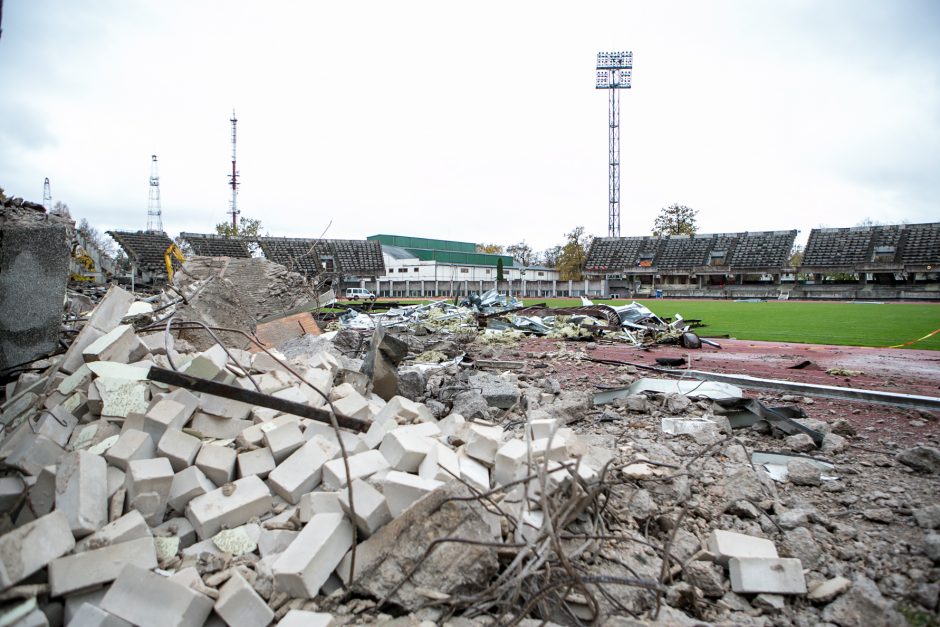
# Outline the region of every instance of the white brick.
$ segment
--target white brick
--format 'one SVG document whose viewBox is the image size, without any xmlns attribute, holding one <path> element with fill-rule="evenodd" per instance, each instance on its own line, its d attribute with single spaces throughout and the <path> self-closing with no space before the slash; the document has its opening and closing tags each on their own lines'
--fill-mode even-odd
<svg viewBox="0 0 940 627">
<path fill-rule="evenodd" d="M 287 414 L 282 414 L 260 422 L 256 421 L 253 425 L 242 430 L 239 437 L 249 444 L 260 446 L 264 444 L 264 433 L 271 430 L 288 423 L 300 423 L 300 417 Z"/>
<path fill-rule="evenodd" d="M 399 427 L 398 423 L 393 420 L 374 420 L 367 431 L 361 437 L 367 448 L 372 449 L 378 448 L 387 434 Z"/>
<path fill-rule="evenodd" d="M 172 400 L 162 399 L 157 402 L 149 409 L 144 418 L 143 425 L 143 431 L 149 434 L 154 442 L 159 442 L 166 431 L 178 431 L 182 429 L 191 417 L 192 412 L 187 412 L 187 408 L 183 404 Z"/>
<path fill-rule="evenodd" d="M 66 515 L 60 511 L 53 511 L 0 536 L 0 589 L 5 589 L 21 581 L 43 568 L 52 561 L 73 549 L 75 542 Z"/>
<path fill-rule="evenodd" d="M 42 516 L 54 510 L 55 503 L 56 467 L 54 465 L 41 468 L 39 473 L 36 477 L 35 483 L 29 487 L 27 496 L 30 509 L 36 516 Z M 11 509 L 3 511 L 11 511 Z"/>
<path fill-rule="evenodd" d="M 84 603 L 77 610 L 68 624 L 78 627 L 131 627 L 131 624 L 89 603 Z"/>
<path fill-rule="evenodd" d="M 488 491 L 490 488 L 490 478 L 489 471 L 486 466 L 467 454 L 462 446 L 457 452 L 462 479 L 477 488 L 483 491 Z"/>
<path fill-rule="evenodd" d="M 121 572 L 101 602 L 102 609 L 140 627 L 200 627 L 206 622 L 213 608 L 213 601 L 204 595 L 160 576 L 129 565 Z"/>
<path fill-rule="evenodd" d="M 304 443 L 304 438 L 299 425 L 297 422 L 290 422 L 263 433 L 263 437 L 266 447 L 270 449 L 276 463 L 281 463 L 295 451 Z"/>
<path fill-rule="evenodd" d="M 251 427 L 253 424 L 250 420 L 236 419 L 220 417 L 198 411 L 192 417 L 190 428 L 197 431 L 205 437 L 220 439 L 230 439 L 235 438 L 244 430 Z"/>
<path fill-rule="evenodd" d="M 165 432 L 159 441 L 157 448 L 157 453 L 167 458 L 174 470 L 178 472 L 192 465 L 202 445 L 200 439 L 181 431 L 170 430 Z"/>
<path fill-rule="evenodd" d="M 408 424 L 418 419 L 421 415 L 419 404 L 404 397 L 400 396 L 393 396 L 380 411 L 375 417 L 375 421 L 383 422 L 389 420 L 394 420 L 400 424 Z"/>
<path fill-rule="evenodd" d="M 76 538 L 84 537 L 99 529 L 108 522 L 107 486 L 107 464 L 102 457 L 85 451 L 78 451 L 65 455 L 60 462 L 56 474 L 56 509 L 61 510 L 66 514 L 71 529 Z"/>
<path fill-rule="evenodd" d="M 214 606 L 215 612 L 231 627 L 255 627 L 268 625 L 274 619 L 274 611 L 270 609 L 265 601 L 257 594 L 249 583 L 236 570 L 228 580 L 219 590 L 219 596 Z"/>
<path fill-rule="evenodd" d="M 316 514 L 304 527 L 294 541 L 275 562 L 272 569 L 274 574 L 275 590 L 293 597 L 313 599 L 352 545 L 353 526 L 343 514 Z"/>
<path fill-rule="evenodd" d="M 383 483 L 383 493 L 388 504 L 392 517 L 398 517 L 415 502 L 427 494 L 444 484 L 440 481 L 422 478 L 417 476 L 397 471 L 390 471 L 385 477 Z"/>
<path fill-rule="evenodd" d="M 59 405 L 52 408 L 47 412 L 42 412 L 35 426 L 34 433 L 44 435 L 60 446 L 65 447 L 73 431 L 78 423 L 78 418 Z"/>
<path fill-rule="evenodd" d="M 237 454 L 235 450 L 226 446 L 221 446 L 213 444 L 204 444 L 195 458 L 195 465 L 212 481 L 219 486 L 231 481 L 234 477 L 235 466 L 237 458 Z"/>
<path fill-rule="evenodd" d="M 350 469 L 350 477 L 353 481 L 358 478 L 365 478 L 381 470 L 390 468 L 388 461 L 379 451 L 371 450 L 348 457 L 348 461 Z M 347 481 L 344 460 L 340 458 L 329 461 L 323 467 L 323 482 L 326 489 L 336 490 L 346 485 Z"/>
<path fill-rule="evenodd" d="M 778 554 L 775 545 L 772 541 L 763 538 L 722 530 L 713 530 L 707 540 L 708 551 L 716 556 L 716 560 L 722 564 L 727 564 L 730 558 L 777 558 Z"/>
<path fill-rule="evenodd" d="M 305 384 L 301 384 L 297 390 L 305 399 L 306 403 L 314 407 L 320 407 L 325 406 L 326 402 L 324 395 L 328 396 L 332 388 L 333 376 L 332 372 L 315 368 L 306 371 L 304 374 L 304 379 L 313 386 L 316 390 Z M 319 392 L 323 392 L 322 396 Z"/>
<path fill-rule="evenodd" d="M 168 505 L 175 511 L 180 513 L 184 512 L 187 505 L 192 499 L 215 490 L 216 486 L 209 480 L 201 470 L 194 466 L 190 466 L 175 474 L 172 482 L 168 499 Z"/>
<path fill-rule="evenodd" d="M 436 423 L 445 437 L 459 437 L 467 427 L 468 424 L 463 416 L 457 413 L 452 413 Z"/>
<path fill-rule="evenodd" d="M 338 492 L 338 498 L 343 510 L 353 521 L 362 534 L 369 536 L 391 520 L 392 516 L 390 512 L 386 498 L 373 487 L 361 479 L 356 479 L 351 484 L 355 508 L 355 517 L 350 506 L 348 487 Z"/>
<path fill-rule="evenodd" d="M 445 482 L 450 481 L 457 477 L 461 477 L 460 463 L 456 452 L 443 443 L 438 442 L 434 444 L 419 466 L 418 473 L 420 477 Z"/>
<path fill-rule="evenodd" d="M 334 373 L 340 369 L 341 365 L 335 356 L 325 351 L 321 351 L 313 355 L 307 362 L 306 366 L 310 369 L 321 369 Z"/>
<path fill-rule="evenodd" d="M 467 454 L 484 463 L 491 464 L 495 462 L 496 453 L 502 442 L 503 435 L 503 431 L 501 427 L 476 424 L 470 424 L 466 433 L 466 443 L 464 447 Z"/>
<path fill-rule="evenodd" d="M 556 419 L 552 418 L 546 419 L 538 419 L 527 421 L 527 428 L 531 439 L 548 438 L 555 430 L 558 423 Z"/>
<path fill-rule="evenodd" d="M 518 479 L 525 477 L 528 473 L 529 448 L 525 441 L 514 439 L 502 445 L 497 452 L 495 459 L 495 464 L 493 476 L 496 485 L 506 485 Z"/>
<path fill-rule="evenodd" d="M 332 627 L 334 619 L 332 614 L 293 609 L 286 614 L 278 624 L 279 627 Z"/>
<path fill-rule="evenodd" d="M 60 558 L 50 563 L 49 570 L 50 596 L 59 596 L 83 591 L 114 580 L 125 565 L 132 564 L 149 570 L 158 566 L 152 538 L 141 538 Z"/>
<path fill-rule="evenodd" d="M 197 377 L 205 379 L 213 379 L 219 375 L 224 370 L 227 359 L 224 349 L 219 345 L 214 346 L 196 356 L 181 368 L 181 372 Z"/>
<path fill-rule="evenodd" d="M 321 445 L 320 437 L 316 437 L 303 445 L 268 475 L 268 482 L 274 492 L 292 504 L 297 504 L 304 493 L 309 492 L 321 482 L 323 469 L 329 458 Z M 324 442 L 322 444 L 330 445 Z"/>
<path fill-rule="evenodd" d="M 140 512 L 133 510 L 104 526 L 93 534 L 84 538 L 76 544 L 74 552 L 78 553 L 104 546 L 120 543 L 142 538 L 151 538 L 152 534 L 149 526 Z"/>
<path fill-rule="evenodd" d="M 361 395 L 357 392 L 353 392 L 333 402 L 333 406 L 338 413 L 356 418 L 365 419 L 371 418 L 371 414 L 368 401 Z"/>
<path fill-rule="evenodd" d="M 145 432 L 131 429 L 122 433 L 116 443 L 106 451 L 105 457 L 108 462 L 126 472 L 129 462 L 133 460 L 153 458 L 155 453 L 155 446 L 151 437 Z"/>
<path fill-rule="evenodd" d="M 355 388 L 349 383 L 344 383 L 333 387 L 328 396 L 329 396 L 330 400 L 334 402 L 340 399 L 355 393 L 355 394 L 359 394 Z"/>
<path fill-rule="evenodd" d="M 107 494 L 109 499 L 115 494 L 117 490 L 124 486 L 125 476 L 126 476 L 125 472 L 114 466 L 108 466 L 107 471 Z"/>
<path fill-rule="evenodd" d="M 93 342 L 82 351 L 82 357 L 85 362 L 106 361 L 125 363 L 135 362 L 143 358 L 148 352 L 147 348 L 134 333 L 132 325 L 119 325 Z"/>
<path fill-rule="evenodd" d="M 174 477 L 173 469 L 169 461 L 163 457 L 152 459 L 130 461 L 125 477 L 125 486 L 127 493 L 127 509 L 138 509 L 151 526 L 160 524 L 163 520 Z"/>
<path fill-rule="evenodd" d="M 59 384 L 56 389 L 59 393 L 69 396 L 78 389 L 83 387 L 91 379 L 92 373 L 86 364 L 82 364 L 80 368 L 63 379 Z"/>
<path fill-rule="evenodd" d="M 224 488 L 220 488 L 191 500 L 186 508 L 186 517 L 192 524 L 199 538 L 203 539 L 213 536 L 224 527 L 230 528 L 243 524 L 253 517 L 265 514 L 271 508 L 271 497 L 269 489 L 258 476 L 251 476 L 233 481 L 234 488 L 228 497 L 223 492 Z"/>
<path fill-rule="evenodd" d="M 218 396 L 207 394 L 201 394 L 200 408 L 203 412 L 214 416 L 236 420 L 244 420 L 248 419 L 252 408 L 250 404 L 225 398 Z"/>
<path fill-rule="evenodd" d="M 336 432 L 331 425 L 317 421 L 311 421 L 306 426 L 304 430 L 304 438 L 308 440 L 316 436 L 319 436 L 330 442 L 338 444 L 339 441 L 336 436 Z M 339 432 L 348 455 L 352 455 L 367 451 L 371 448 L 360 435 L 341 429 L 340 428 Z"/>
<path fill-rule="evenodd" d="M 400 428 L 389 433 L 385 436 L 379 449 L 388 461 L 391 468 L 397 470 L 407 472 L 416 472 L 428 452 L 432 449 L 436 442 L 422 436 L 410 435 Z"/>
<path fill-rule="evenodd" d="M 729 578 L 731 582 L 732 591 L 739 593 L 805 594 L 807 590 L 800 560 L 793 558 L 750 557 L 752 558 L 729 558 Z"/>
<path fill-rule="evenodd" d="M 298 506 L 300 513 L 300 521 L 304 523 L 308 522 L 314 514 L 327 513 L 342 513 L 343 509 L 339 499 L 339 491 L 318 492 L 310 492 L 301 496 Z"/>
<path fill-rule="evenodd" d="M 256 475 L 263 479 L 267 478 L 269 474 L 276 466 L 275 460 L 269 448 L 259 448 L 254 450 L 238 454 L 237 459 L 238 476 L 240 478 L 251 475 Z"/>
<path fill-rule="evenodd" d="M 262 528 L 258 540 L 258 549 L 261 557 L 266 557 L 282 553 L 296 538 L 300 532 L 280 529 L 271 530 Z"/>
</svg>

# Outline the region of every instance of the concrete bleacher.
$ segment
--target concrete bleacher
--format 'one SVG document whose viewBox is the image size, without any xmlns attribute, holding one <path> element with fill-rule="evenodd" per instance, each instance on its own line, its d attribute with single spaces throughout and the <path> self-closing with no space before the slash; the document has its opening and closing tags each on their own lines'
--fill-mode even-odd
<svg viewBox="0 0 940 627">
<path fill-rule="evenodd" d="M 309 276 L 316 275 L 322 271 L 321 263 L 317 254 L 315 244 L 318 240 L 306 238 L 267 237 L 259 237 L 258 241 L 265 257 L 270 260 L 283 265 L 293 271 Z"/>
<path fill-rule="evenodd" d="M 381 245 L 378 241 L 360 240 L 265 237 L 264 237 L 259 237 L 258 241 L 266 258 L 282 264 L 295 271 L 310 275 L 326 271 L 348 276 L 371 277 L 385 275 L 385 268 Z"/>
<path fill-rule="evenodd" d="M 885 271 L 903 270 L 905 266 L 924 266 L 940 264 L 940 223 L 926 223 L 922 224 L 873 226 L 842 228 L 821 228 L 811 230 L 801 267 L 808 270 L 840 269 L 847 272 L 856 269 L 876 270 L 881 266 Z"/>
<path fill-rule="evenodd" d="M 232 238 L 220 235 L 189 233 L 180 233 L 180 238 L 188 244 L 196 255 L 214 257 L 250 258 L 251 253 L 248 240 L 239 238 Z"/>
<path fill-rule="evenodd" d="M 164 231 L 106 231 L 112 237 L 124 251 L 127 256 L 139 271 L 152 272 L 165 272 L 165 257 L 166 249 L 174 243 Z"/>
<path fill-rule="evenodd" d="M 596 238 L 588 252 L 585 270 L 589 272 L 630 272 L 648 268 L 652 271 L 660 270 L 697 269 L 707 271 L 708 267 L 729 268 L 779 268 L 787 264 L 797 230 L 783 231 L 704 234 L 655 237 Z"/>
</svg>

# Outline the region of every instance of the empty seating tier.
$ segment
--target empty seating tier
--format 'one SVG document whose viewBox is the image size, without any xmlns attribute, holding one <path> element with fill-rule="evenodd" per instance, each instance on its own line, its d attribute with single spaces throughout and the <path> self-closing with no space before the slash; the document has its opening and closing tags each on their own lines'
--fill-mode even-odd
<svg viewBox="0 0 940 627">
<path fill-rule="evenodd" d="M 133 264 L 139 269 L 145 271 L 165 271 L 165 262 L 164 258 L 167 248 L 174 243 L 164 231 L 139 231 L 135 232 L 121 231 L 108 231 L 107 234 L 111 236 L 124 251 Z"/>
<path fill-rule="evenodd" d="M 195 254 L 203 256 L 218 257 L 250 258 L 251 254 L 248 241 L 240 238 L 232 238 L 219 235 L 188 233 L 180 233 L 180 238 L 189 244 Z"/>
<path fill-rule="evenodd" d="M 924 223 L 926 224 L 873 226 L 842 228 L 827 228 L 813 229 L 810 234 L 802 263 L 804 267 L 832 267 L 860 265 L 940 264 L 940 223 Z"/>
</svg>

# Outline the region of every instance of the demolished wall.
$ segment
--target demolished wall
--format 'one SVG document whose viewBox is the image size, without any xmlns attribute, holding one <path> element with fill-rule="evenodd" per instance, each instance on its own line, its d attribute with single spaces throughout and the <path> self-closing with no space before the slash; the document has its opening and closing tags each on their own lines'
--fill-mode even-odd
<svg viewBox="0 0 940 627">
<path fill-rule="evenodd" d="M 34 359 L 49 352 L 55 348 L 58 337 L 68 276 L 69 242 L 75 224 L 70 219 L 46 213 L 41 205 L 15 198 L 0 202 L 0 371 Z"/>
</svg>

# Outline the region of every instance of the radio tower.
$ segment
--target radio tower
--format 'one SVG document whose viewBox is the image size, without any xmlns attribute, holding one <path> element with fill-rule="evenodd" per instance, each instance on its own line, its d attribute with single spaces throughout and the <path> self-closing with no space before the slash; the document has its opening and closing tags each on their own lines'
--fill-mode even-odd
<svg viewBox="0 0 940 627">
<path fill-rule="evenodd" d="M 149 181 L 149 194 L 148 211 L 147 232 L 163 232 L 159 183 L 159 179 L 157 167 L 157 155 L 152 155 L 151 173 Z"/>
<path fill-rule="evenodd" d="M 232 171 L 229 177 L 232 190 L 232 195 L 230 203 L 230 209 L 229 213 L 231 214 L 233 232 L 237 234 L 237 218 L 240 212 L 237 207 L 237 191 L 239 184 L 239 173 L 236 168 L 236 131 L 237 119 L 233 108 L 233 115 L 230 120 L 232 127 Z"/>
<path fill-rule="evenodd" d="M 44 178 L 43 195 L 43 206 L 47 212 L 51 212 L 52 208 L 52 202 L 51 189 L 50 182 L 48 177 Z"/>
<path fill-rule="evenodd" d="M 619 93 L 621 89 L 631 88 L 632 68 L 632 52 L 599 52 L 597 56 L 596 77 L 596 88 L 609 90 L 609 186 L 608 237 L 620 237 L 620 104 Z"/>
</svg>

